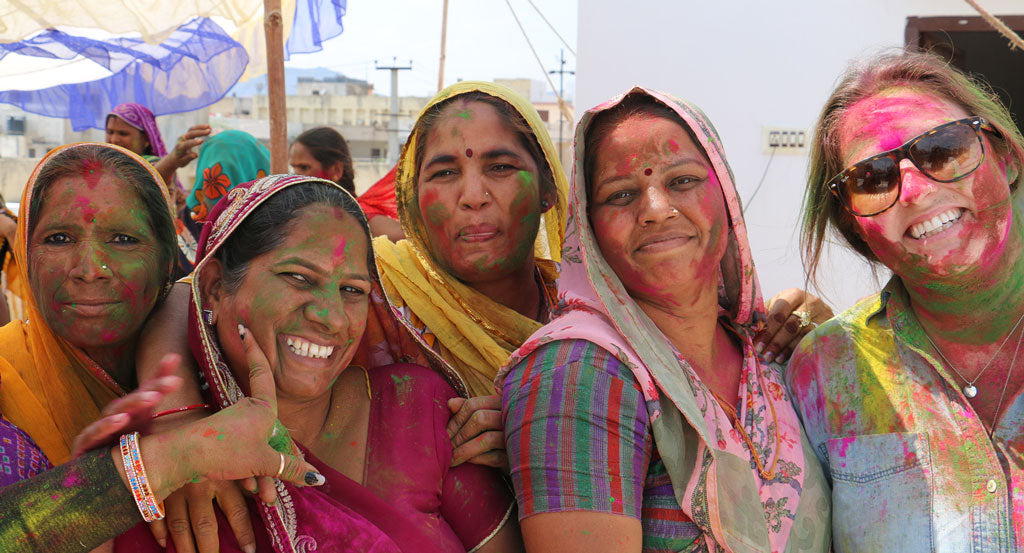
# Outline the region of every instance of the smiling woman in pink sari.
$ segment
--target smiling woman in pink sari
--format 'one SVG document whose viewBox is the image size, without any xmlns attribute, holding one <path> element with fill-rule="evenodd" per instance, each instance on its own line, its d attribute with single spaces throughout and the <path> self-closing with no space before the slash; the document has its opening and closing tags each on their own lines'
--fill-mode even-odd
<svg viewBox="0 0 1024 553">
<path fill-rule="evenodd" d="M 250 501 L 257 550 L 286 552 L 295 550 L 360 551 L 360 536 L 335 525 L 333 513 L 353 510 L 380 528 L 405 551 L 516 551 L 519 527 L 510 518 L 514 502 L 498 470 L 471 464 L 451 467 L 452 448 L 445 430 L 449 415 L 445 400 L 456 396 L 455 391 L 436 371 L 404 362 L 365 369 L 349 364 L 365 329 L 370 293 L 378 286 L 366 220 L 353 197 L 334 182 L 309 177 L 271 176 L 233 189 L 210 213 L 201 238 L 189 312 L 189 340 L 192 353 L 209 387 L 212 403 L 223 409 L 243 397 L 248 367 L 236 327 L 245 325 L 268 359 L 275 377 L 280 419 L 298 449 L 328 480 L 316 490 L 277 483 L 277 501 L 271 505 Z M 220 513 L 220 551 L 240 550 Z M 156 546 L 146 530 L 139 528 L 131 538 Z"/>
</svg>

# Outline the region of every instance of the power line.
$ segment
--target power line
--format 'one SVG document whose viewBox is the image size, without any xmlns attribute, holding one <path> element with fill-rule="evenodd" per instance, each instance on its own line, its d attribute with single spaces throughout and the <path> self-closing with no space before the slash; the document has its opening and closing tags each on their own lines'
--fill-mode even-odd
<svg viewBox="0 0 1024 553">
<path fill-rule="evenodd" d="M 561 41 L 574 57 L 577 54 L 574 50 L 562 36 L 558 32 L 555 28 L 547 19 L 537 6 L 534 4 L 533 0 L 527 0 L 541 18 Z"/>
<path fill-rule="evenodd" d="M 569 120 L 574 120 L 574 116 L 559 92 L 556 88 L 548 72 L 527 34 L 509 0 L 505 0 L 522 34 L 541 69 L 558 100 L 560 111 L 565 118 Z"/>
<path fill-rule="evenodd" d="M 575 71 L 565 69 L 565 65 L 566 61 L 564 57 L 564 49 L 560 53 L 560 66 L 559 70 L 551 70 L 547 72 L 550 74 L 558 73 L 560 75 L 559 88 L 559 94 L 564 95 L 564 75 L 567 73 L 571 75 L 575 75 Z M 563 123 L 564 119 L 560 111 L 559 124 L 558 146 L 559 160 L 560 163 L 564 163 L 562 158 L 563 142 Z"/>
<path fill-rule="evenodd" d="M 750 207 L 753 201 L 764 182 L 769 168 L 776 152 L 778 148 L 773 146 L 772 149 L 771 154 L 767 162 L 760 181 L 748 200 L 743 204 L 742 213 L 745 213 Z"/>
</svg>

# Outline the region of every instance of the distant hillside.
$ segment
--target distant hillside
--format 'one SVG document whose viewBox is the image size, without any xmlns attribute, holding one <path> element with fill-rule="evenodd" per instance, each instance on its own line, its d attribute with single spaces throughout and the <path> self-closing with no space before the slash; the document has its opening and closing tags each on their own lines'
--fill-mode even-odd
<svg viewBox="0 0 1024 553">
<path fill-rule="evenodd" d="M 323 68 L 286 68 L 285 72 L 286 90 L 286 94 L 295 94 L 299 77 L 311 77 L 319 79 L 330 78 L 341 76 L 341 74 L 329 69 Z M 266 93 L 267 76 L 263 75 L 237 84 L 227 92 L 227 96 L 248 97 Z"/>
</svg>

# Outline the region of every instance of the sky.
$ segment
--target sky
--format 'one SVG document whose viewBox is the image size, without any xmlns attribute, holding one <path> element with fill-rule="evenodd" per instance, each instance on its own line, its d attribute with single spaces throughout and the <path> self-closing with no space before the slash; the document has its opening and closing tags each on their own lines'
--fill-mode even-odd
<svg viewBox="0 0 1024 553">
<path fill-rule="evenodd" d="M 514 9 L 546 69 L 557 69 L 560 49 L 565 49 L 567 71 L 575 68 L 575 56 L 569 51 L 576 48 L 577 0 L 449 0 L 445 76 L 445 85 L 461 80 L 487 80 L 525 77 L 544 81 L 545 74 L 532 53 L 510 10 Z M 375 70 L 375 60 L 382 65 L 412 65 L 412 70 L 399 72 L 399 95 L 432 96 L 437 90 L 443 0 L 348 0 L 342 35 L 325 42 L 323 52 L 296 55 L 286 62 L 286 67 L 307 68 L 324 67 L 357 79 L 372 81 L 378 94 L 390 94 L 390 71 Z M 20 56 L 11 54 L 0 63 L 0 89 L 37 89 L 63 83 L 87 81 L 109 75 L 108 71 L 86 60 L 78 61 L 50 60 Z M 68 29 L 72 33 L 101 39 L 109 35 L 97 31 Z M 539 14 L 540 12 L 568 44 L 568 49 Z M 566 91 L 573 90 L 573 77 L 566 74 Z M 557 87 L 558 75 L 551 77 Z"/>
<path fill-rule="evenodd" d="M 437 90 L 443 0 L 348 0 L 343 34 L 324 43 L 325 49 L 318 53 L 294 56 L 285 65 L 289 67 L 325 67 L 355 78 L 372 81 L 377 93 L 390 94 L 390 71 L 375 70 L 375 59 L 382 65 L 408 65 L 411 59 L 412 70 L 399 72 L 399 95 L 432 96 Z M 460 80 L 487 80 L 525 77 L 544 81 L 545 75 L 530 50 L 509 8 L 509 3 L 519 18 L 546 69 L 558 69 L 559 51 L 565 47 L 528 0 L 456 0 L 449 0 L 444 84 L 448 85 Z M 531 0 L 574 51 L 576 47 L 577 0 Z M 565 48 L 566 70 L 575 69 L 575 57 Z M 566 90 L 572 90 L 573 77 L 566 74 Z M 558 86 L 557 75 L 552 75 L 553 81 Z"/>
</svg>

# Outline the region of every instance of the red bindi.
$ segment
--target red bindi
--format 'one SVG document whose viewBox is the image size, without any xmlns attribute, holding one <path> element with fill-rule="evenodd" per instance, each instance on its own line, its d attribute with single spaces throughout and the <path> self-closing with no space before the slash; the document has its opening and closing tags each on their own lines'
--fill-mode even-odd
<svg viewBox="0 0 1024 553">
<path fill-rule="evenodd" d="M 468 158 L 470 158 L 473 156 L 473 152 L 472 149 L 467 148 L 465 153 Z"/>
<path fill-rule="evenodd" d="M 653 174 L 653 170 L 650 168 L 646 168 L 644 171 L 644 175 L 646 176 L 650 176 Z"/>
</svg>

